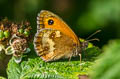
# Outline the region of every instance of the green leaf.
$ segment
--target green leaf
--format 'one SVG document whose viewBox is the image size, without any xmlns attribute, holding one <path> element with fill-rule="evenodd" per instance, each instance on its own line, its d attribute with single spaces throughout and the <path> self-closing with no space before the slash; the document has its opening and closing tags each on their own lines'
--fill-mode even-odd
<svg viewBox="0 0 120 79">
<path fill-rule="evenodd" d="M 104 52 L 100 57 L 100 59 L 95 62 L 97 62 L 93 70 L 93 72 L 91 72 L 91 79 L 119 79 L 120 77 L 119 72 L 120 74 L 120 40 L 114 40 L 116 41 L 111 41 L 108 43 L 110 44 L 104 47 Z"/>
<path fill-rule="evenodd" d="M 7 69 L 8 79 L 19 79 L 20 78 L 21 70 L 20 64 L 17 64 L 14 60 L 14 58 L 13 58 L 9 61 Z"/>
<path fill-rule="evenodd" d="M 78 57 L 72 57 L 71 61 L 68 60 L 70 59 L 61 59 L 57 61 L 51 62 L 44 62 L 40 57 L 36 56 L 36 54 L 32 49 L 31 51 L 33 52 L 28 53 L 28 56 L 23 56 L 23 59 L 21 63 L 19 64 L 15 64 L 17 63 L 13 62 L 13 59 L 11 59 L 8 65 L 7 71 L 8 73 L 8 78 L 11 79 L 15 78 L 16 79 L 78 79 L 78 75 L 88 75 L 88 71 L 90 71 L 92 66 L 95 63 L 92 61 L 87 60 L 83 60 L 87 58 L 85 57 L 83 57 L 82 62 L 83 63 L 80 63 L 80 59 L 79 55 Z M 93 54 L 100 53 L 100 50 L 98 50 L 99 48 L 94 46 L 90 46 L 92 47 L 87 48 L 85 52 L 88 54 L 83 56 L 86 56 Z M 89 57 L 92 59 L 93 59 L 95 58 L 93 57 L 98 55 L 93 55 Z M 16 73 L 13 76 L 12 72 Z M 19 70 L 19 74 L 18 72 Z"/>
<path fill-rule="evenodd" d="M 0 76 L 0 79 L 7 79 L 4 77 Z"/>
</svg>

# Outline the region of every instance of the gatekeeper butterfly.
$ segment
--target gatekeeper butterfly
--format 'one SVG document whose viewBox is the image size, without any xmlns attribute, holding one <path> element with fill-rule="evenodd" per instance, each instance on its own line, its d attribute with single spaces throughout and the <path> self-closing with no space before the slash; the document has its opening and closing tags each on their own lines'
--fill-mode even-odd
<svg viewBox="0 0 120 79">
<path fill-rule="evenodd" d="M 82 45 L 81 45 L 79 40 L 75 33 L 72 30 L 62 19 L 53 13 L 49 11 L 43 10 L 38 14 L 37 19 L 37 33 L 35 34 L 34 41 L 34 47 L 37 54 L 39 56 L 45 61 L 47 62 L 48 61 L 52 61 L 57 60 L 61 58 L 71 58 L 73 56 L 77 56 L 81 53 L 81 49 Z"/>
</svg>

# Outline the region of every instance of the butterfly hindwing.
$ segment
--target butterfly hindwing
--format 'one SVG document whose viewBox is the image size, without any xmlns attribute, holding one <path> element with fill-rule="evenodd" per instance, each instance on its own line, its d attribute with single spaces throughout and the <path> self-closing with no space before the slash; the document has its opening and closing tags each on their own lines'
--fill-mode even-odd
<svg viewBox="0 0 120 79">
<path fill-rule="evenodd" d="M 51 61 L 56 60 L 62 58 L 68 58 L 72 56 L 70 55 L 74 55 L 72 54 L 74 52 L 76 52 L 77 44 L 76 46 L 72 39 L 65 35 L 60 32 L 60 31 L 48 29 L 45 29 L 41 31 L 37 34 L 36 35 L 37 39 L 36 37 L 36 40 L 34 40 L 34 45 L 36 49 L 35 49 L 39 57 L 40 55 L 42 59 L 46 61 Z M 40 39 L 38 41 L 38 37 L 41 35 Z M 78 54 L 75 53 L 73 54 L 76 55 Z"/>
<path fill-rule="evenodd" d="M 63 20 L 56 15 L 51 12 L 44 10 L 43 10 L 42 10 L 39 15 L 38 13 L 37 22 L 37 32 L 34 39 L 34 46 L 35 50 L 38 55 L 39 56 L 45 61 L 51 61 L 56 60 L 62 58 L 69 58 L 69 57 L 78 55 L 80 48 L 80 44 L 79 40 L 75 34 Z"/>
</svg>

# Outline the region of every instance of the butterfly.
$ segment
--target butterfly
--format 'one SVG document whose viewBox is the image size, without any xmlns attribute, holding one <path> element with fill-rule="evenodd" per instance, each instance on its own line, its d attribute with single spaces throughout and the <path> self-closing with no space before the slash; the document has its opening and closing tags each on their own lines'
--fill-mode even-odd
<svg viewBox="0 0 120 79">
<path fill-rule="evenodd" d="M 34 40 L 33 44 L 34 42 L 34 48 L 38 56 L 40 56 L 43 60 L 47 62 L 49 61 L 53 61 L 63 58 L 69 58 L 80 55 L 81 53 L 82 45 L 79 40 L 75 33 L 72 30 L 60 17 L 55 14 L 51 12 L 46 10 L 42 10 L 42 12 L 41 10 L 37 17 L 37 33 L 35 35 Z"/>
</svg>

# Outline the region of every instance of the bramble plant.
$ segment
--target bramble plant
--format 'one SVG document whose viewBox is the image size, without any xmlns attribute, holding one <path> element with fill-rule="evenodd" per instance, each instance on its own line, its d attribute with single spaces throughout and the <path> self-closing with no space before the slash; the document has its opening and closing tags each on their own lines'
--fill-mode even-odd
<svg viewBox="0 0 120 79">
<path fill-rule="evenodd" d="M 73 57 L 70 62 L 69 59 L 62 59 L 57 61 L 51 62 L 44 62 L 41 58 L 36 56 L 34 51 L 32 50 L 30 54 L 24 56 L 23 61 L 21 63 L 17 64 L 13 61 L 13 57 L 8 64 L 7 72 L 8 76 L 9 79 L 14 79 L 12 78 L 17 79 L 77 79 L 79 78 L 78 75 L 88 75 L 88 73 L 91 69 L 94 64 L 94 61 L 101 52 L 101 50 L 97 47 L 96 47 L 90 43 L 89 42 L 88 47 L 82 55 L 83 59 L 82 57 L 82 63 L 80 63 L 80 58 L 78 57 Z M 82 38 L 81 41 L 83 41 Z M 12 74 L 17 74 L 15 75 Z"/>
<path fill-rule="evenodd" d="M 104 53 L 102 53 L 99 59 L 99 60 L 96 61 L 96 63 L 93 68 L 95 68 L 91 70 L 91 79 L 119 79 L 120 77 L 119 72 L 120 74 L 120 67 L 119 69 L 120 65 L 120 61 L 119 63 L 120 57 L 120 49 L 119 51 L 120 47 L 120 40 L 118 39 L 119 40 L 115 40 L 109 41 L 109 44 L 105 46 L 104 45 L 103 51 L 104 49 Z"/>
<path fill-rule="evenodd" d="M 30 40 L 29 38 L 30 38 L 31 27 L 29 22 L 23 22 L 20 24 L 19 24 L 12 22 L 8 21 L 8 19 L 6 18 L 1 21 L 0 22 L 0 53 L 4 53 L 3 52 L 7 55 L 12 55 L 13 53 L 14 61 L 15 59 L 16 63 L 20 63 L 22 59 L 23 54 L 26 53 L 30 52 L 30 47 L 29 49 L 28 44 Z M 25 29 L 22 29 L 23 28 Z"/>
</svg>

